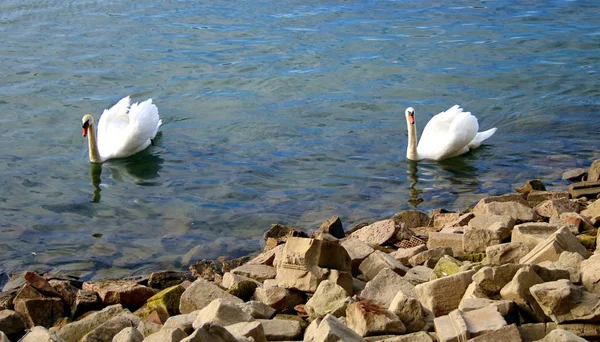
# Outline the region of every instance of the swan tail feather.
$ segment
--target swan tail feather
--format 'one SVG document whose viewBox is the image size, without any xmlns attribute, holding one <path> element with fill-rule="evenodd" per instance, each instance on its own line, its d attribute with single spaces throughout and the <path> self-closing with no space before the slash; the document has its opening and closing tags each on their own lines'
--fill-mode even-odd
<svg viewBox="0 0 600 342">
<path fill-rule="evenodd" d="M 497 128 L 494 127 L 494 128 L 487 130 L 486 131 L 477 133 L 475 137 L 469 144 L 469 148 L 473 149 L 479 147 L 483 142 L 489 138 L 496 132 Z"/>
</svg>

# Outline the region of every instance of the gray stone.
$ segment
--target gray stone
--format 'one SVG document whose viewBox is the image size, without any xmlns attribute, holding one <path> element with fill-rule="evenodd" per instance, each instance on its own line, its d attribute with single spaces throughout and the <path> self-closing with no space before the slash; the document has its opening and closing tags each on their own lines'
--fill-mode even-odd
<svg viewBox="0 0 600 342">
<path fill-rule="evenodd" d="M 226 326 L 225 328 L 235 337 L 247 337 L 251 338 L 256 342 L 267 342 L 262 324 L 257 321 L 252 322 L 242 322 Z"/>
<path fill-rule="evenodd" d="M 346 320 L 348 327 L 361 336 L 366 336 L 386 334 L 401 334 L 405 333 L 406 329 L 404 325 L 397 316 L 385 308 L 376 304 L 366 301 L 361 301 L 350 304 L 347 308 L 346 313 Z"/>
<path fill-rule="evenodd" d="M 301 326 L 299 322 L 294 320 L 278 319 L 274 319 L 270 320 L 257 320 L 262 324 L 265 333 L 265 337 L 270 341 L 290 341 L 295 340 L 302 336 L 302 330 Z"/>
<path fill-rule="evenodd" d="M 517 327 L 513 324 L 505 326 L 498 329 L 476 337 L 469 339 L 468 342 L 493 342 L 502 341 L 521 342 L 522 340 L 520 333 Z"/>
<path fill-rule="evenodd" d="M 495 306 L 487 306 L 482 308 L 462 313 L 461 314 L 466 324 L 469 337 L 476 337 L 499 329 L 507 325 L 507 324 L 502 315 L 498 311 Z"/>
<path fill-rule="evenodd" d="M 569 199 L 569 191 L 536 191 L 538 190 L 530 192 L 527 196 L 527 201 L 530 207 L 534 207 L 540 203 L 547 200 L 560 199 Z"/>
<path fill-rule="evenodd" d="M 362 241 L 371 247 L 384 244 L 394 238 L 398 229 L 395 222 L 391 219 L 376 222 L 370 225 L 364 227 L 350 234 L 350 238 L 356 238 Z"/>
<path fill-rule="evenodd" d="M 525 243 L 519 242 L 511 242 L 487 247 L 485 251 L 486 252 L 486 256 L 482 262 L 482 264 L 490 266 L 497 266 L 509 263 L 518 263 L 520 259 L 528 253 L 531 249 Z"/>
<path fill-rule="evenodd" d="M 478 210 L 477 208 L 480 204 L 478 203 L 476 207 L 473 208 L 473 214 L 478 215 L 484 213 L 490 214 L 501 215 L 507 215 L 514 219 L 516 223 L 534 221 L 538 219 L 536 212 L 525 203 L 521 203 L 519 200 L 514 202 L 494 202 L 488 203 L 482 206 Z"/>
<path fill-rule="evenodd" d="M 215 342 L 238 342 L 238 340 L 225 328 L 220 325 L 212 323 L 206 323 L 200 327 L 187 337 L 181 340 L 181 342 L 208 342 L 206 341 Z"/>
<path fill-rule="evenodd" d="M 584 338 L 588 340 L 600 340 L 600 325 L 596 323 L 565 323 L 557 325 L 553 323 L 549 323 L 546 325 L 554 325 L 558 328 L 568 331 L 580 337 Z"/>
<path fill-rule="evenodd" d="M 146 337 L 142 342 L 178 342 L 184 339 L 188 336 L 185 332 L 178 328 L 169 327 L 165 327 L 157 332 Z"/>
<path fill-rule="evenodd" d="M 557 324 L 553 323 L 529 323 L 518 326 L 518 329 L 523 341 L 526 342 L 531 342 L 539 340 L 543 338 L 551 331 L 557 328 Z"/>
<path fill-rule="evenodd" d="M 396 295 L 389 306 L 388 310 L 396 315 L 403 323 L 408 333 L 422 331 L 426 324 L 424 312 L 420 302 L 416 298 L 408 296 L 400 290 Z"/>
<path fill-rule="evenodd" d="M 362 300 L 369 301 L 387 308 L 389 307 L 392 301 L 398 292 L 402 292 L 409 296 L 416 297 L 414 290 L 415 286 L 391 270 L 389 269 L 383 269 L 376 277 L 367 283 L 364 290 L 360 293 L 359 298 Z"/>
<path fill-rule="evenodd" d="M 508 321 L 513 321 L 518 322 L 518 314 L 516 305 L 513 301 L 505 300 L 494 300 L 486 298 L 463 298 L 460 303 L 458 309 L 463 312 L 467 312 L 477 310 L 489 306 L 495 307 L 498 312 Z"/>
<path fill-rule="evenodd" d="M 306 302 L 305 307 L 306 311 L 311 319 L 321 318 L 329 314 L 338 317 L 345 315 L 346 307 L 350 303 L 350 298 L 347 293 L 343 288 L 328 280 L 321 282 L 319 286 L 312 297 Z"/>
<path fill-rule="evenodd" d="M 49 331 L 45 328 L 40 326 L 35 326 L 18 342 L 63 342 L 63 340 L 57 337 L 53 332 Z"/>
<path fill-rule="evenodd" d="M 568 227 L 571 232 L 575 234 L 586 231 L 594 231 L 595 227 L 590 223 L 588 219 L 577 213 L 573 212 L 566 212 L 556 216 L 550 217 L 549 223 L 554 224 L 560 226 L 564 226 Z"/>
<path fill-rule="evenodd" d="M 552 319 L 555 323 L 560 323 L 568 321 L 591 322 L 597 322 L 600 318 L 600 298 L 598 295 L 583 291 L 582 289 L 573 285 L 569 280 L 561 279 L 561 280 L 534 285 L 529 290 L 546 315 Z"/>
<path fill-rule="evenodd" d="M 432 269 L 425 266 L 419 266 L 415 266 L 408 271 L 403 278 L 415 286 L 429 281 L 431 278 L 433 271 Z"/>
<path fill-rule="evenodd" d="M 153 322 L 142 320 L 138 323 L 137 329 L 142 335 L 142 336 L 146 337 L 159 331 L 164 326 Z M 190 329 L 191 327 L 191 322 L 190 324 Z"/>
<path fill-rule="evenodd" d="M 515 274 L 512 280 L 501 289 L 500 294 L 502 299 L 514 301 L 526 318 L 534 321 L 535 322 L 544 322 L 546 316 L 529 291 L 529 289 L 533 286 L 544 282 L 533 269 L 532 267 L 527 266 L 518 270 Z"/>
<path fill-rule="evenodd" d="M 448 223 L 450 223 L 455 221 L 460 217 L 460 213 L 443 213 L 437 212 L 432 214 L 430 213 L 432 223 L 432 227 L 440 229 L 446 227 Z"/>
<path fill-rule="evenodd" d="M 441 316 L 434 319 L 434 325 L 437 338 L 439 342 L 453 342 L 466 341 L 469 337 L 466 323 L 461 314 L 459 310 L 454 310 L 446 315 Z"/>
<path fill-rule="evenodd" d="M 12 310 L 2 310 L 0 313 L 0 331 L 4 332 L 9 338 L 14 339 L 19 336 L 23 334 L 25 329 L 25 325 L 23 321 L 18 313 Z"/>
<path fill-rule="evenodd" d="M 221 298 L 215 299 L 209 304 L 198 312 L 196 319 L 192 325 L 195 330 L 207 323 L 216 323 L 224 326 L 242 322 L 248 322 L 254 320 L 252 316 L 248 314 L 232 302 Z"/>
<path fill-rule="evenodd" d="M 537 214 L 542 217 L 549 218 L 553 216 L 558 216 L 563 213 L 572 212 L 579 213 L 580 207 L 578 203 L 574 201 L 565 198 L 559 199 L 552 199 L 544 201 L 537 205 L 534 209 Z"/>
<path fill-rule="evenodd" d="M 308 342 L 360 342 L 365 340 L 362 337 L 342 323 L 332 315 L 326 315 L 325 317 L 313 321 L 306 330 L 303 341 Z"/>
<path fill-rule="evenodd" d="M 151 273 L 148 279 L 148 286 L 155 289 L 162 290 L 182 283 L 186 280 L 192 282 L 195 280 L 189 272 L 177 271 L 161 271 Z"/>
<path fill-rule="evenodd" d="M 513 279 L 515 275 L 522 267 L 521 265 L 513 264 L 506 264 L 501 266 L 491 267 L 484 267 L 478 270 L 473 276 L 473 282 L 477 288 L 477 292 L 484 294 L 487 298 L 493 298 L 497 297 L 503 287 Z"/>
<path fill-rule="evenodd" d="M 475 216 L 474 218 L 469 221 L 468 226 L 477 229 L 487 229 L 491 226 L 496 223 L 500 223 L 506 227 L 510 230 L 514 227 L 515 221 L 513 218 L 507 215 L 484 214 L 480 214 Z"/>
<path fill-rule="evenodd" d="M 179 309 L 181 313 L 190 313 L 194 311 L 202 309 L 215 299 L 220 298 L 226 299 L 234 303 L 242 303 L 242 300 L 228 293 L 213 283 L 200 278 L 199 278 L 188 287 L 181 296 Z"/>
<path fill-rule="evenodd" d="M 297 305 L 305 302 L 305 298 L 302 292 L 294 290 L 288 290 L 288 289 L 276 286 L 270 286 L 266 287 L 262 287 L 256 288 L 254 295 L 254 299 L 259 301 L 273 308 L 278 312 L 294 309 L 292 308 Z"/>
<path fill-rule="evenodd" d="M 442 256 L 447 255 L 454 256 L 451 247 L 438 247 L 438 248 L 427 250 L 415 255 L 409 259 L 409 262 L 412 266 L 423 265 L 429 268 L 433 268 L 437 263 Z"/>
<path fill-rule="evenodd" d="M 236 274 L 234 274 L 230 272 L 227 272 L 223 274 L 221 285 L 221 286 L 227 289 L 230 289 L 236 285 L 244 281 L 251 281 L 257 284 L 258 285 L 262 285 L 262 283 L 254 279 L 244 276 Z"/>
<path fill-rule="evenodd" d="M 560 329 L 553 330 L 547 335 L 542 339 L 541 339 L 536 342 L 583 342 L 588 341 L 568 331 Z"/>
<path fill-rule="evenodd" d="M 98 326 L 88 333 L 82 337 L 81 342 L 99 342 L 104 341 L 109 342 L 113 340 L 114 336 L 118 334 L 122 330 L 128 327 L 136 327 L 140 321 L 139 317 L 134 315 L 129 312 L 124 312 L 119 315 L 112 318 L 102 324 Z"/>
<path fill-rule="evenodd" d="M 274 279 L 277 273 L 275 267 L 270 266 L 266 265 L 252 264 L 245 264 L 236 268 L 231 271 L 232 274 L 238 275 L 253 279 L 257 281 L 262 282 L 267 279 Z"/>
<path fill-rule="evenodd" d="M 388 254 L 384 252 L 378 251 L 374 251 L 360 264 L 359 268 L 362 274 L 366 280 L 370 280 L 374 278 L 382 269 L 387 268 L 392 270 L 400 275 L 404 275 L 408 270 L 408 268 Z"/>
<path fill-rule="evenodd" d="M 427 214 L 421 211 L 417 210 L 405 210 L 393 216 L 392 219 L 396 224 L 403 224 L 409 229 L 420 227 L 426 227 L 432 225 L 432 221 Z"/>
<path fill-rule="evenodd" d="M 406 248 L 399 248 L 399 249 L 395 251 L 390 253 L 390 256 L 399 261 L 404 265 L 407 266 L 411 266 L 410 262 L 409 264 L 409 259 L 415 255 L 416 255 L 427 250 L 427 246 L 423 244 L 424 245 L 419 245 L 414 247 Z"/>
<path fill-rule="evenodd" d="M 376 339 L 371 340 L 367 339 L 367 341 L 391 342 L 431 342 L 438 341 L 433 339 L 431 335 L 423 331 L 402 335 L 393 335 L 387 338 L 382 339 L 378 339 L 380 337 L 375 337 Z"/>
<path fill-rule="evenodd" d="M 562 180 L 575 181 L 575 182 L 580 181 L 582 180 L 584 176 L 587 176 L 587 170 L 584 168 L 577 168 L 575 169 L 571 169 L 564 172 L 562 176 Z"/>
<path fill-rule="evenodd" d="M 347 252 L 350 257 L 352 266 L 352 273 L 356 275 L 359 271 L 359 267 L 360 263 L 366 259 L 375 250 L 365 243 L 360 240 L 356 238 L 348 238 L 341 242 L 341 245 L 345 248 Z"/>
<path fill-rule="evenodd" d="M 424 307 L 429 310 L 437 317 L 446 315 L 457 308 L 468 286 L 472 281 L 472 277 L 475 271 L 471 270 L 434 280 L 415 286 L 415 292 L 416 296 Z"/>
<path fill-rule="evenodd" d="M 260 264 L 278 267 L 274 260 L 278 259 L 276 255 L 280 255 L 283 251 L 284 246 L 285 245 L 281 244 L 258 255 L 249 261 L 248 260 L 248 264 Z"/>
<path fill-rule="evenodd" d="M 194 331 L 193 324 L 197 317 L 200 310 L 198 310 L 188 314 L 182 314 L 169 317 L 164 323 L 163 329 L 170 328 L 177 328 L 184 332 L 188 335 Z"/>
<path fill-rule="evenodd" d="M 432 250 L 438 248 L 451 248 L 453 252 L 453 256 L 461 255 L 465 253 L 463 242 L 463 234 L 451 233 L 433 232 L 429 234 L 429 238 L 427 244 L 427 249 Z"/>
<path fill-rule="evenodd" d="M 595 201 L 588 205 L 586 209 L 581 211 L 580 214 L 584 217 L 588 217 L 586 218 L 591 219 L 595 217 L 600 216 L 600 200 L 595 200 Z"/>
<path fill-rule="evenodd" d="M 588 259 L 583 261 L 580 266 L 581 275 L 582 283 L 586 290 L 590 292 L 595 293 L 600 295 L 600 281 L 598 281 L 600 278 L 600 254 L 594 254 Z"/>
<path fill-rule="evenodd" d="M 345 237 L 345 234 L 341 220 L 338 216 L 334 216 L 322 223 L 318 230 L 316 235 L 329 234 L 336 238 L 341 239 Z"/>
<path fill-rule="evenodd" d="M 596 159 L 589 167 L 587 181 L 600 181 L 600 159 Z"/>
<path fill-rule="evenodd" d="M 466 229 L 464 234 L 462 235 L 464 248 L 464 253 L 481 253 L 485 252 L 487 247 L 494 246 L 501 243 L 511 235 L 510 229 L 500 222 L 496 222 L 484 229 L 476 228 Z"/>
<path fill-rule="evenodd" d="M 331 280 L 344 287 L 350 294 L 352 290 L 351 261 L 349 256 L 344 247 L 336 243 L 324 240 L 320 240 L 301 238 L 288 238 L 284 248 L 282 259 L 277 269 L 277 279 L 279 286 L 290 289 L 295 289 L 307 292 L 314 292 L 321 281 L 326 279 Z"/>
<path fill-rule="evenodd" d="M 561 253 L 558 260 L 554 262 L 544 262 L 539 265 L 542 266 L 546 263 L 550 264 L 546 268 L 555 269 L 562 269 L 568 271 L 570 275 L 571 282 L 576 283 L 581 283 L 581 274 L 580 267 L 582 263 L 585 259 L 581 255 L 577 253 L 565 251 L 566 252 Z"/>
<path fill-rule="evenodd" d="M 118 333 L 116 334 L 112 340 L 112 342 L 142 342 L 144 339 L 144 337 L 136 328 L 132 327 L 127 327 L 122 330 Z"/>
<path fill-rule="evenodd" d="M 459 227 L 468 225 L 468 223 L 476 216 L 472 213 L 470 212 L 461 215 L 455 220 L 447 223 L 444 227 Z"/>
<path fill-rule="evenodd" d="M 92 313 L 81 319 L 63 326 L 56 331 L 56 335 L 60 338 L 68 342 L 81 340 L 82 337 L 90 332 L 110 319 L 121 314 L 121 313 L 126 312 L 120 304 L 116 304 L 107 307 L 100 311 Z"/>
<path fill-rule="evenodd" d="M 270 306 L 260 301 L 253 300 L 241 304 L 237 304 L 243 311 L 249 314 L 256 319 L 269 319 L 275 315 L 276 310 Z"/>
</svg>

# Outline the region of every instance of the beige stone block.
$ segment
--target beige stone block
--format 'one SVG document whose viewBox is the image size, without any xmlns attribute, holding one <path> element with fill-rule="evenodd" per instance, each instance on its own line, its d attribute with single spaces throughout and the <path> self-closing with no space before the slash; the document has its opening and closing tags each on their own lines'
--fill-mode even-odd
<svg viewBox="0 0 600 342">
<path fill-rule="evenodd" d="M 520 242 L 526 244 L 530 250 L 550 236 L 559 229 L 561 228 L 560 226 L 543 222 L 531 222 L 529 223 L 525 223 L 514 226 L 511 237 L 511 242 Z"/>
<path fill-rule="evenodd" d="M 471 270 L 434 280 L 415 286 L 415 292 L 417 297 L 423 306 L 430 311 L 437 317 L 445 315 L 458 308 L 458 306 L 468 286 L 472 281 L 472 277 L 475 271 Z"/>
<path fill-rule="evenodd" d="M 429 238 L 427 244 L 427 248 L 430 250 L 441 247 L 447 247 L 451 248 L 453 252 L 453 256 L 456 256 L 464 254 L 463 238 L 463 234 L 441 233 L 430 233 Z"/>
<path fill-rule="evenodd" d="M 528 254 L 521 258 L 520 263 L 525 264 L 538 264 L 544 261 L 554 261 L 558 260 L 561 253 L 565 251 L 580 253 L 585 259 L 591 255 L 587 250 L 571 232 L 566 227 L 558 230 L 542 242 L 540 243 L 532 250 Z"/>
</svg>

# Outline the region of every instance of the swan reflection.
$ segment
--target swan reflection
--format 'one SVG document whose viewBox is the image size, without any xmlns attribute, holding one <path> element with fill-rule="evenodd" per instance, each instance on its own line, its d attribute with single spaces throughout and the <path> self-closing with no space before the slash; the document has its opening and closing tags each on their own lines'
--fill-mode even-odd
<svg viewBox="0 0 600 342">
<path fill-rule="evenodd" d="M 418 161 L 407 160 L 407 177 L 410 182 L 409 196 L 408 202 L 411 206 L 416 207 L 425 200 L 419 196 L 423 191 L 416 187 L 419 181 L 418 176 Z"/>
<path fill-rule="evenodd" d="M 427 201 L 430 205 L 434 205 L 435 198 L 442 196 L 447 199 L 449 195 L 453 194 L 457 196 L 462 193 L 474 193 L 479 189 L 478 168 L 475 163 L 476 159 L 472 156 L 463 156 L 435 162 L 432 161 L 418 162 L 407 160 L 407 178 L 409 182 L 409 198 L 407 202 L 415 208 Z"/>
<path fill-rule="evenodd" d="M 104 168 L 110 173 L 109 178 L 117 182 L 133 183 L 138 185 L 147 186 L 151 186 L 157 184 L 151 180 L 158 178 L 164 159 L 149 152 L 143 151 L 133 156 L 123 159 L 112 160 L 102 164 L 90 163 L 90 176 L 93 188 L 93 194 L 91 202 L 95 203 L 99 203 L 101 198 L 101 187 L 102 181 L 101 176 Z"/>
</svg>

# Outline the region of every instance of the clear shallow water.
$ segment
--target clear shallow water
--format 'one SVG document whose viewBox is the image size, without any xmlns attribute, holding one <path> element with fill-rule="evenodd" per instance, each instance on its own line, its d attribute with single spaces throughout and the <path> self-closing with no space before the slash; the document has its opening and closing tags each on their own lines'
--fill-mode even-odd
<svg viewBox="0 0 600 342">
<path fill-rule="evenodd" d="M 80 1 L 69 2 L 8 0 L 0 3 L 0 250 L 0 271 L 31 269 L 74 272 L 86 277 L 118 276 L 186 266 L 182 259 L 212 258 L 225 254 L 238 256 L 259 248 L 263 231 L 276 221 L 309 230 L 334 214 L 341 216 L 346 228 L 363 221 L 371 222 L 415 206 L 424 211 L 440 207 L 457 210 L 473 204 L 484 195 L 507 193 L 527 179 L 540 178 L 551 188 L 566 187 L 559 177 L 566 168 L 585 167 L 599 155 L 600 66 L 600 4 L 585 1 L 532 3 L 464 1 L 447 5 L 409 1 L 277 1 L 211 1 L 208 5 L 193 1 L 104 2 Z M 127 94 L 140 101 L 152 96 L 165 123 L 155 146 L 132 158 L 90 167 L 85 140 L 80 135 L 81 115 L 100 112 Z M 410 163 L 405 160 L 406 138 L 404 109 L 415 106 L 420 130 L 431 116 L 457 103 L 477 115 L 481 128 L 499 127 L 495 136 L 473 153 L 447 161 Z"/>
</svg>

